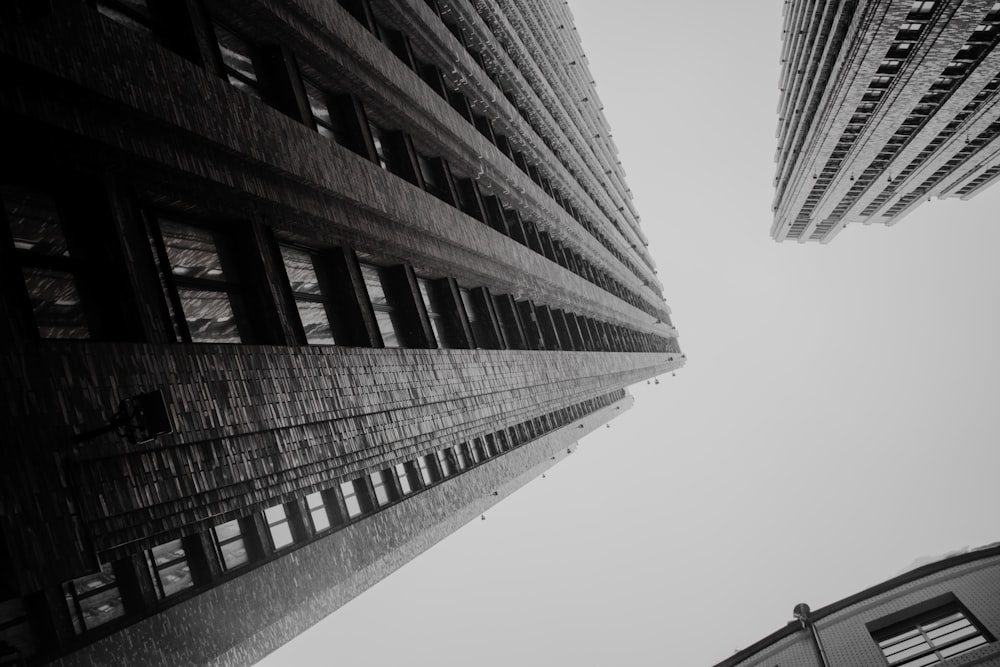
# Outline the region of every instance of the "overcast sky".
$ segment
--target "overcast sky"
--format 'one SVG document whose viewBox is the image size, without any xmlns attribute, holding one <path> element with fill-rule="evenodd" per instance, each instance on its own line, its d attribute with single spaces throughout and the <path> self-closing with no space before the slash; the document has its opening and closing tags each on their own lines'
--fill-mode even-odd
<svg viewBox="0 0 1000 667">
<path fill-rule="evenodd" d="M 1000 380 L 1000 223 L 1000 186 L 970 201 L 925 202 L 894 228 L 849 225 L 831 245 L 775 244 L 770 238 L 782 1 L 570 0 L 580 33 L 688 359 L 687 367 L 657 386 L 635 386 L 636 407 L 582 442 L 577 453 L 488 513 L 488 520 L 473 522 L 270 657 L 263 665 L 367 665 L 504 666 L 711 665 L 784 625 L 799 601 L 818 608 L 898 574 L 916 558 L 1000 540 L 996 514 L 1000 501 L 997 397 Z"/>
</svg>

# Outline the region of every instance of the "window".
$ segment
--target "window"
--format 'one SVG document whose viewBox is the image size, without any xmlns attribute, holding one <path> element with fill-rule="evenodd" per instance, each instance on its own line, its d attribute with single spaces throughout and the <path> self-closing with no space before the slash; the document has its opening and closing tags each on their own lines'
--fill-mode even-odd
<svg viewBox="0 0 1000 667">
<path fill-rule="evenodd" d="M 269 532 L 273 546 L 277 551 L 292 544 L 294 540 L 284 504 L 280 504 L 268 508 L 264 510 L 265 519 L 268 525 Z"/>
<path fill-rule="evenodd" d="M 180 539 L 176 539 L 160 545 L 146 551 L 146 561 L 148 570 L 156 591 L 157 597 L 161 599 L 171 596 L 194 585 L 189 566 L 187 562 L 185 550 Z"/>
<path fill-rule="evenodd" d="M 957 601 L 953 601 L 871 633 L 891 667 L 925 667 L 939 664 L 951 657 L 964 653 L 992 641 Z"/>
<path fill-rule="evenodd" d="M 385 471 L 380 471 L 370 474 L 370 478 L 374 492 L 376 503 L 380 506 L 388 505 L 393 499 L 393 495 L 390 481 L 386 478 Z"/>
<path fill-rule="evenodd" d="M 323 294 L 314 264 L 315 256 L 309 252 L 282 245 L 280 251 L 307 342 L 311 344 L 334 344 L 335 340 L 332 327 L 334 306 L 330 300 Z"/>
<path fill-rule="evenodd" d="M 134 29 L 149 33 L 153 33 L 153 16 L 147 0 L 97 0 L 96 7 L 99 12 L 115 21 Z"/>
<path fill-rule="evenodd" d="M 249 562 L 249 558 L 241 527 L 239 520 L 232 520 L 213 527 L 213 535 L 219 559 L 225 570 L 231 570 Z"/>
<path fill-rule="evenodd" d="M 306 502 L 312 523 L 314 531 L 318 533 L 329 529 L 331 525 L 323 497 L 322 492 L 314 492 L 306 496 Z"/>
<path fill-rule="evenodd" d="M 447 477 L 455 474 L 454 455 L 450 449 L 441 449 L 436 454 L 439 468 L 443 477 Z"/>
<path fill-rule="evenodd" d="M 112 568 L 111 564 L 102 564 L 100 572 L 73 580 L 64 584 L 63 589 L 75 630 L 79 634 L 85 632 L 124 615 L 125 610 Z"/>
<path fill-rule="evenodd" d="M 243 313 L 239 284 L 234 280 L 235 271 L 222 256 L 224 238 L 211 230 L 160 217 L 159 224 L 165 257 L 172 280 L 173 291 L 170 295 L 178 326 L 185 342 L 240 343 L 244 337 L 241 331 L 247 327 L 241 323 Z"/>
<path fill-rule="evenodd" d="M 303 79 L 303 84 L 308 100 L 312 117 L 316 124 L 317 130 L 321 135 L 337 141 L 338 130 L 335 117 L 331 113 L 328 95 L 320 86 L 307 79 Z"/>
<path fill-rule="evenodd" d="M 463 470 L 470 467 L 470 462 L 467 443 L 462 443 L 455 446 L 454 449 L 456 456 L 456 462 L 459 470 Z"/>
<path fill-rule="evenodd" d="M 396 464 L 394 468 L 399 483 L 400 491 L 405 495 L 413 492 L 413 487 L 410 481 L 409 471 L 406 464 Z"/>
<path fill-rule="evenodd" d="M 360 268 L 372 306 L 374 310 L 377 323 L 384 347 L 401 347 L 400 334 L 402 330 L 398 312 L 387 296 L 382 279 L 380 268 L 371 265 L 361 264 Z"/>
<path fill-rule="evenodd" d="M 55 201 L 48 194 L 15 185 L 0 185 L 0 197 L 10 230 L 39 335 L 43 338 L 90 338 L 90 330 L 80 295 L 79 266 L 72 256 L 65 236 L 62 221 Z"/>
<path fill-rule="evenodd" d="M 249 40 L 215 23 L 214 28 L 225 73 L 228 80 L 231 85 L 260 99 L 264 98 L 262 85 L 259 80 L 253 54 L 254 49 Z"/>
<path fill-rule="evenodd" d="M 422 278 L 418 278 L 418 283 L 420 291 L 433 331 L 435 337 L 439 347 L 444 348 L 450 347 L 449 338 L 445 329 L 444 319 L 439 302 L 435 296 L 432 286 L 429 280 Z"/>
<path fill-rule="evenodd" d="M 418 457 L 417 462 L 422 482 L 426 486 L 431 485 L 437 481 L 436 471 L 434 469 L 434 459 L 433 455 L 426 455 Z"/>
<path fill-rule="evenodd" d="M 358 495 L 357 486 L 362 480 L 356 480 L 341 483 L 341 490 L 349 518 L 354 518 L 362 515 L 362 509 Z"/>
<path fill-rule="evenodd" d="M 389 147 L 388 135 L 386 131 L 373 123 L 369 123 L 370 131 L 374 145 L 377 164 L 384 170 L 390 170 L 390 162 L 388 153 Z"/>
</svg>

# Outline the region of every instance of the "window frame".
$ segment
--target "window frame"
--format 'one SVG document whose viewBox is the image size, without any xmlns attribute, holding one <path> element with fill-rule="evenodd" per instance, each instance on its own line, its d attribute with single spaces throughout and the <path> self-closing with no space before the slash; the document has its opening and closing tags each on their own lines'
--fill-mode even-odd
<svg viewBox="0 0 1000 667">
<path fill-rule="evenodd" d="M 148 573 L 158 600 L 163 600 L 175 596 L 195 587 L 194 577 L 190 566 L 189 557 L 181 537 L 158 545 L 144 551 L 144 559 L 146 563 L 146 569 Z M 190 577 L 189 582 L 182 587 L 167 594 L 161 573 L 166 569 L 176 565 L 181 562 L 186 563 Z M 182 551 L 183 555 L 158 564 L 153 550 L 169 545 L 176 542 Z"/>
<path fill-rule="evenodd" d="M 928 667 L 944 664 L 953 658 L 994 642 L 994 638 L 954 595 L 949 594 L 922 603 L 874 622 L 867 624 L 871 637 L 887 664 L 893 667 L 909 667 L 915 664 Z M 928 636 L 935 631 L 964 620 L 972 631 L 942 644 L 934 644 L 936 640 L 963 629 L 954 629 L 937 637 Z M 943 651 L 978 638 L 982 638 L 982 642 L 947 655 L 941 655 Z M 923 640 L 889 654 L 886 649 L 909 643 L 918 638 Z M 890 656 L 914 650 L 922 646 L 922 650 L 895 661 Z M 918 662 L 930 656 L 936 656 L 936 662 Z M 941 622 L 951 618 L 946 624 Z"/>
</svg>

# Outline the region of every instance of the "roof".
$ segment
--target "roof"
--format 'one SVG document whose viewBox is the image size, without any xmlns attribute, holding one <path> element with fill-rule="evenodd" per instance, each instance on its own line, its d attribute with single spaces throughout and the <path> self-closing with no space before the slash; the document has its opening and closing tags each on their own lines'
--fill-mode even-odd
<svg viewBox="0 0 1000 667">
<path fill-rule="evenodd" d="M 853 595 L 811 612 L 809 616 L 809 621 L 817 621 L 858 603 L 924 577 L 970 562 L 1000 556 L 1000 541 L 985 546 L 973 549 L 917 567 Z M 714 667 L 734 667 L 781 640 L 798 632 L 802 627 L 797 620 L 791 620 L 783 627 L 715 665 Z"/>
</svg>

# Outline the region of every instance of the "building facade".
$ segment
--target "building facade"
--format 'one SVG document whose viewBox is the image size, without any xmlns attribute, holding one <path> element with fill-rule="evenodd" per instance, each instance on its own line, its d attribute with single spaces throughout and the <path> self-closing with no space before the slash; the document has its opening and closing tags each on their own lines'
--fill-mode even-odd
<svg viewBox="0 0 1000 667">
<path fill-rule="evenodd" d="M 248 664 L 273 650 L 572 452 L 578 439 L 631 406 L 627 385 L 676 369 L 685 362 L 567 6 L 555 0 L 239 0 L 14 0 L 0 9 L 0 132 L 4 149 L 0 167 L 0 424 L 0 664 Z"/>
<path fill-rule="evenodd" d="M 1000 108 L 997 97 L 1000 87 L 1000 4 L 987 0 L 791 0 L 785 2 L 773 227 L 770 233 L 775 240 L 830 242 L 849 223 L 893 225 L 930 197 L 968 199 L 983 191 L 1000 176 Z"/>
<path fill-rule="evenodd" d="M 716 667 L 926 667 L 933 665 L 995 667 L 1000 663 L 1000 543 L 927 564 L 821 609 L 810 611 L 807 605 L 798 605 L 793 612 L 796 618 L 783 628 L 720 663 Z"/>
</svg>

